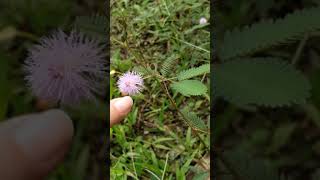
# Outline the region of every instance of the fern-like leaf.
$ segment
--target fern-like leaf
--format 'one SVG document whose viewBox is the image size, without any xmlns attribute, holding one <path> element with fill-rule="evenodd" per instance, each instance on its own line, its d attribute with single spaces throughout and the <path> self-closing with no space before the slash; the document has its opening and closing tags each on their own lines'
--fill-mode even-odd
<svg viewBox="0 0 320 180">
<path fill-rule="evenodd" d="M 181 111 L 181 112 L 186 119 L 185 119 L 187 124 L 193 129 L 196 130 L 205 132 L 209 129 L 208 128 L 207 126 L 202 119 L 193 112 L 188 111 L 190 110 L 184 109 L 182 110 Z"/>
<path fill-rule="evenodd" d="M 171 56 L 164 61 L 164 63 L 163 63 L 160 71 L 163 76 L 168 76 L 172 70 L 177 60 L 178 56 L 177 55 L 173 55 Z"/>
<path fill-rule="evenodd" d="M 106 38 L 107 36 L 107 30 L 109 22 L 109 20 L 106 16 L 98 15 L 94 15 L 92 16 L 81 16 L 77 17 L 74 23 L 74 26 L 78 29 L 90 35 L 97 37 L 97 36 L 99 37 Z"/>
<path fill-rule="evenodd" d="M 155 73 L 154 72 L 150 67 L 147 67 L 147 70 L 145 67 L 139 66 L 135 66 L 132 70 L 137 72 L 141 74 L 142 75 L 146 76 L 147 75 L 153 75 L 149 72 Z"/>
<path fill-rule="evenodd" d="M 275 21 L 271 20 L 265 20 L 251 26 L 247 26 L 241 29 L 237 28 L 233 30 L 226 33 L 222 44 L 219 48 L 218 54 L 220 58 L 224 60 L 246 55 L 255 53 L 255 52 L 278 45 L 290 42 L 290 41 L 300 39 L 304 36 L 305 33 L 309 33 L 314 31 L 320 29 L 320 7 L 315 7 L 315 8 L 300 10 L 288 15 L 283 19 L 279 19 Z"/>
<path fill-rule="evenodd" d="M 206 64 L 202 65 L 196 68 L 192 68 L 181 72 L 177 76 L 180 81 L 182 80 L 189 79 L 193 77 L 195 77 L 203 74 L 210 73 L 210 64 Z"/>
<path fill-rule="evenodd" d="M 171 84 L 171 88 L 177 91 L 183 95 L 186 96 L 193 96 L 202 95 L 206 93 L 207 91 L 207 87 L 201 82 L 197 80 L 186 80 L 177 82 Z"/>
<path fill-rule="evenodd" d="M 213 82 L 217 96 L 220 96 L 233 103 L 240 105 L 244 105 L 253 104 L 274 107 L 286 105 L 290 105 L 293 103 L 299 104 L 304 103 L 309 96 L 310 92 L 310 84 L 304 76 L 291 65 L 284 62 L 278 59 L 272 58 L 251 58 L 253 59 L 234 60 L 223 63 L 214 67 L 215 76 L 213 76 Z"/>
</svg>

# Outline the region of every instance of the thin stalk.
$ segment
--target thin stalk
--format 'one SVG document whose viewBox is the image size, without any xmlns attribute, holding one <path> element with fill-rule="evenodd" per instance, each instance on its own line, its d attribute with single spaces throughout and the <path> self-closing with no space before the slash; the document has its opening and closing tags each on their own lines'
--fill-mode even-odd
<svg viewBox="0 0 320 180">
<path fill-rule="evenodd" d="M 138 179 L 138 176 L 136 170 L 134 161 L 132 147 L 130 143 L 130 150 L 132 154 L 131 157 L 133 167 L 135 175 L 135 178 Z"/>
<path fill-rule="evenodd" d="M 307 41 L 309 37 L 309 35 L 307 34 L 305 34 L 304 38 L 303 38 L 299 44 L 299 45 L 296 51 L 294 57 L 293 55 L 292 61 L 291 61 L 293 65 L 296 65 L 300 57 L 304 47 L 305 47 Z"/>
<path fill-rule="evenodd" d="M 163 171 L 161 180 L 164 180 L 165 174 L 167 168 L 168 160 L 168 155 L 169 155 L 167 152 L 166 159 L 165 166 Z"/>
<path fill-rule="evenodd" d="M 165 83 L 166 82 L 160 82 L 158 78 L 155 78 L 155 80 L 159 83 L 161 88 L 164 90 L 172 105 L 177 111 L 185 120 L 185 122 L 188 122 L 188 120 L 185 116 L 180 110 L 177 106 L 169 92 L 167 87 Z M 195 133 L 198 137 L 206 149 L 210 149 L 209 148 L 199 134 L 198 135 L 197 129 L 194 129 L 196 133 Z M 143 64 L 137 61 L 137 64 L 141 65 L 143 68 L 151 74 L 155 76 L 157 76 L 152 72 L 150 72 L 148 68 Z M 141 59 L 145 60 L 141 52 L 139 52 L 140 54 Z M 134 52 L 131 53 L 138 59 Z M 130 48 L 127 46 L 126 46 L 128 49 L 130 52 Z M 161 77 L 163 78 L 162 75 Z M 204 132 L 207 133 L 209 132 Z"/>
<path fill-rule="evenodd" d="M 147 169 L 145 169 L 145 170 L 155 177 L 157 180 L 161 180 L 160 179 L 156 174 L 151 171 Z"/>
<path fill-rule="evenodd" d="M 234 176 L 236 180 L 244 180 L 244 179 L 236 170 L 231 164 L 222 154 L 223 153 L 217 153 L 216 152 L 217 156 L 225 166 L 228 170 L 229 168 L 230 173 Z"/>
<path fill-rule="evenodd" d="M 169 99 L 171 103 L 177 111 L 185 120 L 186 123 L 187 121 L 187 117 L 185 117 L 185 116 L 180 110 L 177 106 L 170 94 L 166 85 L 164 84 L 166 83 L 161 83 L 163 86 L 167 95 L 167 96 Z M 209 148 L 206 144 L 204 140 L 202 139 L 197 130 L 194 130 L 195 133 L 200 140 L 201 142 L 204 146 L 205 147 L 207 148 L 205 149 L 209 149 Z M 190 127 L 193 129 L 191 126 Z"/>
<path fill-rule="evenodd" d="M 18 31 L 17 34 L 18 37 L 20 37 L 28 39 L 36 42 L 37 40 L 38 42 L 38 37 L 37 37 L 34 35 L 30 33 L 21 31 Z"/>
<path fill-rule="evenodd" d="M 173 37 L 173 39 L 175 39 L 179 41 L 192 47 L 199 50 L 203 51 L 207 53 L 210 53 L 210 51 L 201 47 L 195 45 L 185 41 L 181 40 L 177 38 Z"/>
</svg>

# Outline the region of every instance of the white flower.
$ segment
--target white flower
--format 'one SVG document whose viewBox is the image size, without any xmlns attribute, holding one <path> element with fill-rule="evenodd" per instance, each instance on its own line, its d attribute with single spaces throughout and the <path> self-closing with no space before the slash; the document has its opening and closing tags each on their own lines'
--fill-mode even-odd
<svg viewBox="0 0 320 180">
<path fill-rule="evenodd" d="M 207 19 L 203 17 L 201 17 L 199 21 L 199 24 L 202 25 L 207 23 Z"/>
</svg>

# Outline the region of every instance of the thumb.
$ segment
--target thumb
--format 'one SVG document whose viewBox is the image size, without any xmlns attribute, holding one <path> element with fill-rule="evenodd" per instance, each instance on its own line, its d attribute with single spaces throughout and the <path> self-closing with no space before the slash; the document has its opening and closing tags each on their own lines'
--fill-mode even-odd
<svg viewBox="0 0 320 180">
<path fill-rule="evenodd" d="M 110 126 L 111 126 L 115 124 L 120 122 L 130 111 L 133 104 L 133 101 L 131 97 L 129 96 L 124 96 L 126 97 L 117 98 L 110 101 Z"/>
<path fill-rule="evenodd" d="M 17 117 L 4 122 L 0 124 L 0 179 L 17 180 L 35 180 L 44 178 L 50 171 L 54 169 L 59 162 L 62 161 L 64 156 L 67 151 L 73 135 L 73 127 L 72 122 L 64 112 L 60 110 L 50 110 L 46 112 Z"/>
</svg>

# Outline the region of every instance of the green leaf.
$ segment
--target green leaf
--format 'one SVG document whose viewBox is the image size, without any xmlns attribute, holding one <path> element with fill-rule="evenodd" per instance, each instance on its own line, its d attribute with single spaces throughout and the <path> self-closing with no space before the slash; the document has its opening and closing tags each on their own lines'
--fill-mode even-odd
<svg viewBox="0 0 320 180">
<path fill-rule="evenodd" d="M 206 131 L 208 130 L 208 128 L 202 119 L 193 112 L 189 111 L 191 110 L 184 109 L 180 111 L 182 112 L 182 113 L 184 117 L 185 117 L 187 122 L 186 122 L 191 128 L 195 130 Z"/>
<path fill-rule="evenodd" d="M 310 90 L 311 88 L 309 83 L 305 77 L 291 65 L 284 62 L 278 59 L 272 58 L 250 58 L 252 59 L 237 60 L 229 61 L 225 63 L 215 66 L 213 72 L 214 70 L 213 82 L 217 96 L 220 96 L 233 103 L 239 105 L 244 105 L 253 104 L 274 107 L 288 105 L 288 106 L 294 103 L 299 104 L 305 103 L 310 94 Z"/>
<path fill-rule="evenodd" d="M 194 180 L 207 180 L 208 176 L 209 178 L 209 173 L 207 172 L 202 172 L 197 174 L 191 179 Z"/>
<path fill-rule="evenodd" d="M 210 73 L 210 64 L 206 64 L 202 65 L 196 68 L 192 68 L 181 72 L 177 76 L 180 81 L 182 80 L 189 79 L 193 77 L 194 77 L 208 73 Z"/>
<path fill-rule="evenodd" d="M 179 56 L 175 54 L 166 59 L 162 65 L 161 69 L 160 71 L 163 76 L 166 76 L 170 74 L 171 71 L 172 73 L 172 70 L 176 62 L 179 57 Z"/>
<path fill-rule="evenodd" d="M 148 75 L 152 75 L 158 73 L 154 70 L 150 68 L 152 67 L 148 66 L 146 67 L 140 66 L 136 66 L 132 68 L 132 70 L 137 72 L 141 74 L 142 75 L 146 76 Z"/>
<path fill-rule="evenodd" d="M 287 144 L 288 141 L 291 135 L 294 131 L 296 127 L 296 124 L 288 123 L 289 124 L 285 124 L 277 128 L 274 133 L 271 146 L 269 146 L 269 152 L 274 152 L 276 151 L 284 145 Z"/>
<path fill-rule="evenodd" d="M 204 95 L 207 91 L 207 87 L 201 82 L 197 80 L 186 80 L 182 81 L 176 82 L 171 85 L 171 88 L 177 91 L 183 95 L 185 96 L 189 96 Z"/>
<path fill-rule="evenodd" d="M 274 46 L 283 44 L 291 41 L 300 39 L 306 34 L 314 31 L 320 29 L 320 7 L 313 8 L 295 11 L 294 13 L 288 15 L 283 19 L 279 19 L 275 21 L 271 20 L 265 20 L 253 25 L 244 27 L 243 29 L 235 28 L 234 30 L 226 32 L 222 45 L 218 49 L 218 55 L 221 59 L 225 60 L 254 53 L 264 49 L 270 48 Z"/>
</svg>

